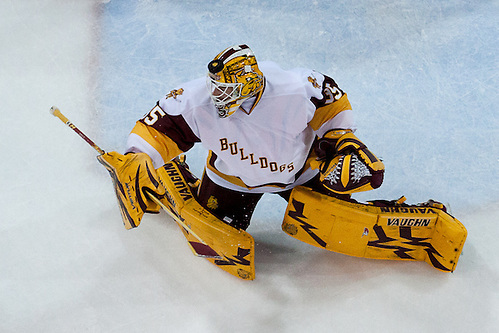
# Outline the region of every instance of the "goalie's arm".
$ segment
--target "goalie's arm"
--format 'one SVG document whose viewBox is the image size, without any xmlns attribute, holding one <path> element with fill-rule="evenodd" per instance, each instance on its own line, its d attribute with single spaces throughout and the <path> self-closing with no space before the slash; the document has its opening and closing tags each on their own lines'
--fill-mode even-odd
<svg viewBox="0 0 499 333">
<path fill-rule="evenodd" d="M 178 155 L 191 149 L 196 142 L 200 142 L 200 140 L 194 133 L 185 120 L 181 115 L 168 115 L 158 104 L 152 110 L 136 123 L 129 136 L 127 143 L 127 152 L 144 152 L 150 156 L 155 167 L 158 168 Z"/>
<path fill-rule="evenodd" d="M 316 109 L 313 117 L 309 124 L 319 137 L 323 136 L 328 130 L 336 128 L 354 129 L 353 111 L 347 95 L 337 84 L 332 78 L 324 75 L 324 79 L 321 86 L 321 99 L 313 97 L 310 100 L 314 105 Z"/>
<path fill-rule="evenodd" d="M 114 152 L 104 154 L 98 157 L 99 161 L 107 168 L 112 178 L 125 226 L 128 230 L 138 226 L 144 213 L 155 213 L 159 211 L 159 205 L 150 196 L 162 197 L 165 193 L 165 189 L 157 176 L 156 170 L 172 159 L 191 148 L 199 140 L 192 132 L 182 116 L 172 116 L 167 114 L 157 104 L 152 110 L 136 123 L 129 136 L 125 155 Z"/>
<path fill-rule="evenodd" d="M 138 121 L 132 130 L 127 140 L 127 144 L 126 153 L 145 153 L 151 157 L 155 168 L 159 168 L 166 163 L 183 152 L 174 141 L 164 134 L 151 127 L 146 125 L 139 121 Z"/>
</svg>

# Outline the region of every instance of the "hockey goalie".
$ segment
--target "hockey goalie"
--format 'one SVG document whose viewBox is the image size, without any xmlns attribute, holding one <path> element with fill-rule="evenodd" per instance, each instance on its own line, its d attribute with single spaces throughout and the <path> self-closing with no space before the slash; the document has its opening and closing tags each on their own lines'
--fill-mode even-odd
<svg viewBox="0 0 499 333">
<path fill-rule="evenodd" d="M 466 237 L 466 230 L 460 222 L 448 214 L 442 204 L 432 201 L 417 205 L 406 205 L 402 199 L 390 201 L 378 200 L 362 204 L 352 199 L 352 193 L 378 188 L 383 183 L 384 165 L 356 135 L 353 112 L 346 94 L 331 77 L 310 69 L 283 70 L 273 62 L 258 62 L 248 45 L 235 45 L 224 50 L 209 62 L 207 76 L 180 85 L 158 101 L 151 111 L 136 123 L 129 136 L 125 154 L 113 152 L 100 155 L 98 159 L 110 171 L 126 229 L 138 227 L 145 213 L 157 213 L 162 208 L 172 216 L 182 229 L 193 252 L 232 274 L 244 279 L 254 279 L 254 240 L 247 231 L 255 207 L 264 193 L 280 195 L 288 204 L 281 228 L 292 237 L 321 248 L 354 256 L 370 258 L 425 261 L 441 271 L 454 271 Z M 190 172 L 182 156 L 197 143 L 201 143 L 209 152 L 204 173 L 199 180 Z"/>
</svg>

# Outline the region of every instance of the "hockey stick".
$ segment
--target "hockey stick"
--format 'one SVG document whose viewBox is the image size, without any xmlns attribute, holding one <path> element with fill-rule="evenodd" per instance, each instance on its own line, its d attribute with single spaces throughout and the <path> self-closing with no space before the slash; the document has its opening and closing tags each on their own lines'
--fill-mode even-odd
<svg viewBox="0 0 499 333">
<path fill-rule="evenodd" d="M 56 106 L 52 106 L 50 109 L 50 113 L 61 120 L 64 123 L 74 131 L 81 137 L 98 152 L 99 152 L 100 155 L 105 154 L 105 151 L 103 150 L 92 141 L 71 122 L 64 116 Z"/>
<path fill-rule="evenodd" d="M 101 155 L 105 154 L 105 151 L 102 149 L 89 138 L 83 132 L 79 130 L 77 126 L 72 123 L 69 119 L 62 114 L 60 110 L 56 106 L 52 106 L 50 109 L 51 114 L 58 118 L 75 132 L 89 144 L 93 148 Z M 185 223 L 169 210 L 167 206 L 163 204 L 160 200 L 151 194 L 146 191 L 143 192 L 148 196 L 148 198 L 156 203 L 162 207 L 173 219 L 190 233 L 203 244 L 207 245 L 200 237 L 191 230 Z"/>
</svg>

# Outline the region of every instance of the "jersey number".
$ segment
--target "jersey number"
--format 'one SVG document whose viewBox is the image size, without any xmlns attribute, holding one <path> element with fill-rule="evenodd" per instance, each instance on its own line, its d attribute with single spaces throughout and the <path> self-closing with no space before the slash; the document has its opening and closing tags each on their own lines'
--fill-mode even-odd
<svg viewBox="0 0 499 333">
<path fill-rule="evenodd" d="M 145 124 L 146 124 L 150 126 L 154 125 L 159 118 L 165 116 L 166 114 L 157 104 L 143 119 Z"/>
<path fill-rule="evenodd" d="M 341 98 L 342 97 L 342 93 L 338 88 L 337 86 L 331 86 L 330 83 L 325 83 L 323 91 L 323 93 L 326 98 L 325 104 L 328 104 L 333 102 Z"/>
</svg>

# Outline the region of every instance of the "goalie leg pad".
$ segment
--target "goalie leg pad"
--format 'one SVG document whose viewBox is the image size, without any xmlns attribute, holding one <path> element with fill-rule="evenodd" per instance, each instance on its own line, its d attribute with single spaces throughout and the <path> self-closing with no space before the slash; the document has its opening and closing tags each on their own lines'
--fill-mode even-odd
<svg viewBox="0 0 499 333">
<path fill-rule="evenodd" d="M 189 181 L 188 170 L 180 164 L 178 160 L 172 160 L 157 170 L 160 181 L 166 189 L 166 195 L 161 199 L 162 207 L 175 217 L 176 222 L 182 230 L 194 254 L 204 258 L 223 270 L 237 277 L 247 280 L 253 280 L 255 276 L 254 251 L 254 238 L 244 230 L 239 230 L 225 223 L 216 217 L 197 201 Z"/>
<path fill-rule="evenodd" d="M 328 250 L 353 256 L 378 259 L 425 261 L 437 269 L 448 272 L 454 271 L 466 239 L 467 233 L 466 229 L 459 221 L 442 210 L 431 206 L 423 206 L 413 205 L 380 207 L 372 205 L 346 201 L 318 193 L 304 187 L 298 186 L 292 192 L 282 225 L 283 231 L 295 238 L 306 243 Z"/>
</svg>

